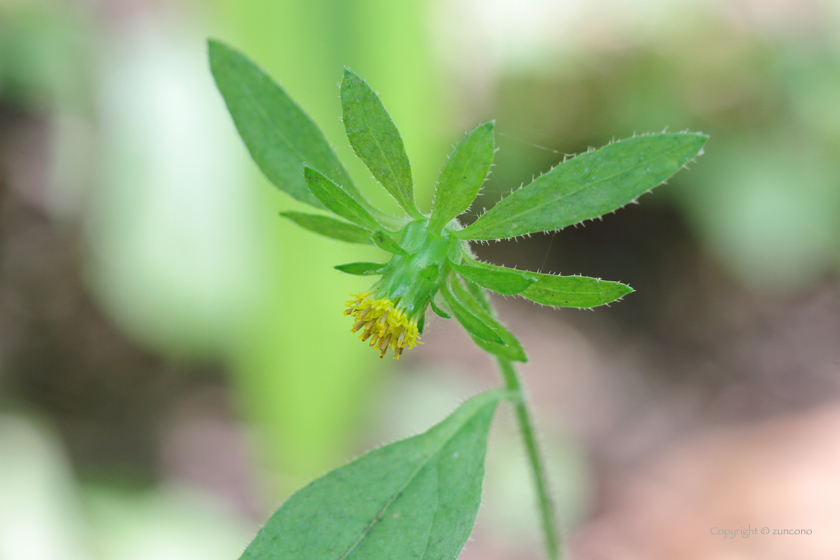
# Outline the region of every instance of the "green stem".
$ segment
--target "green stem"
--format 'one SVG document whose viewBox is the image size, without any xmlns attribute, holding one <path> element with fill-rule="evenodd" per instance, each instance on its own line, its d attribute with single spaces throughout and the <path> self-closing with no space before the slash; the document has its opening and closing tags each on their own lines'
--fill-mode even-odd
<svg viewBox="0 0 840 560">
<path fill-rule="evenodd" d="M 511 362 L 502 358 L 498 358 L 501 372 L 507 388 L 516 395 L 514 406 L 517 419 L 524 442 L 533 477 L 538 500 L 547 556 L 549 560 L 561 560 L 562 555 L 561 541 L 556 522 L 546 474 L 538 449 L 532 421 L 527 408 L 523 388 L 516 370 Z"/>
</svg>

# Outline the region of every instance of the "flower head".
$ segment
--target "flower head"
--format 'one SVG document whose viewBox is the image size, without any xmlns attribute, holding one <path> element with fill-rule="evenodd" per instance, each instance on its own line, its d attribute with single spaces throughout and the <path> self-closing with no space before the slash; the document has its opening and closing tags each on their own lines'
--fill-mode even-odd
<svg viewBox="0 0 840 560">
<path fill-rule="evenodd" d="M 417 320 L 408 316 L 396 303 L 387 298 L 377 299 L 369 292 L 363 292 L 359 294 L 351 294 L 352 299 L 346 301 L 344 315 L 352 315 L 355 322 L 350 332 L 363 331 L 359 338 L 365 342 L 370 337 L 370 346 L 380 351 L 380 358 L 384 357 L 389 348 L 393 348 L 394 353 L 393 358 L 398 360 L 404 349 L 413 347 L 417 344 L 421 344 Z"/>
</svg>

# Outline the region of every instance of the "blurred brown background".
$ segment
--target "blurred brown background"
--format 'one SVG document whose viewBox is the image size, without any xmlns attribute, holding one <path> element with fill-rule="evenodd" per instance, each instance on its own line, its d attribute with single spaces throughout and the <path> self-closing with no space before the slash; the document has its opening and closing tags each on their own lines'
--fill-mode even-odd
<svg viewBox="0 0 840 560">
<path fill-rule="evenodd" d="M 357 342 L 340 311 L 347 294 L 365 289 L 367 280 L 339 275 L 331 265 L 374 257 L 373 249 L 332 243 L 280 222 L 276 213 L 296 206 L 260 177 L 238 138 L 206 68 L 205 38 L 217 36 L 241 49 L 269 71 L 321 126 L 356 179 L 378 204 L 390 204 L 352 153 L 341 129 L 337 83 L 346 64 L 376 87 L 405 138 L 422 207 L 427 207 L 438 172 L 453 144 L 480 121 L 496 119 L 498 153 L 492 175 L 465 221 L 569 154 L 641 132 L 690 129 L 711 134 L 705 155 L 654 193 L 602 220 L 553 234 L 474 247 L 482 258 L 497 264 L 622 281 L 637 289 L 622 302 L 592 311 L 547 310 L 513 298 L 497 300 L 502 318 L 522 340 L 531 361 L 524 367 L 572 559 L 835 559 L 840 550 L 840 327 L 840 3 L 814 0 L 661 1 L 269 0 L 0 0 L 0 560 L 235 559 L 270 512 L 300 485 L 370 447 L 424 430 L 471 394 L 498 383 L 492 364 L 453 323 L 431 319 L 422 346 L 392 364 Z M 530 483 L 510 418 L 502 412 L 492 434 L 484 506 L 462 559 L 540 558 Z"/>
</svg>

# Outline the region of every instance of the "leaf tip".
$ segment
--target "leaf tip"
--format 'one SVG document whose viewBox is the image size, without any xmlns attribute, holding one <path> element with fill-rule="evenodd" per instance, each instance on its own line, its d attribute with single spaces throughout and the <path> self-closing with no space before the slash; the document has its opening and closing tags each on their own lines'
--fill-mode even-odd
<svg viewBox="0 0 840 560">
<path fill-rule="evenodd" d="M 342 83 L 345 83 L 349 81 L 354 82 L 363 82 L 363 80 L 347 66 L 345 66 L 343 72 L 343 78 Z"/>
</svg>

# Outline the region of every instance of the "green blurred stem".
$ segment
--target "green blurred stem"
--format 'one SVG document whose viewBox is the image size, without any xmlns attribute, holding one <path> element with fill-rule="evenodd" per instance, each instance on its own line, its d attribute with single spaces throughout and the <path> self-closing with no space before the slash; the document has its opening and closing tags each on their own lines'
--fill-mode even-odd
<svg viewBox="0 0 840 560">
<path fill-rule="evenodd" d="M 540 456 L 534 432 L 533 423 L 528 410 L 522 385 L 518 373 L 511 362 L 502 358 L 498 358 L 499 366 L 507 388 L 516 395 L 513 405 L 515 409 L 517 419 L 526 449 L 536 490 L 547 556 L 549 560 L 561 560 L 563 555 L 560 536 L 557 528 L 552 501 L 550 496 L 546 472 Z"/>
</svg>

